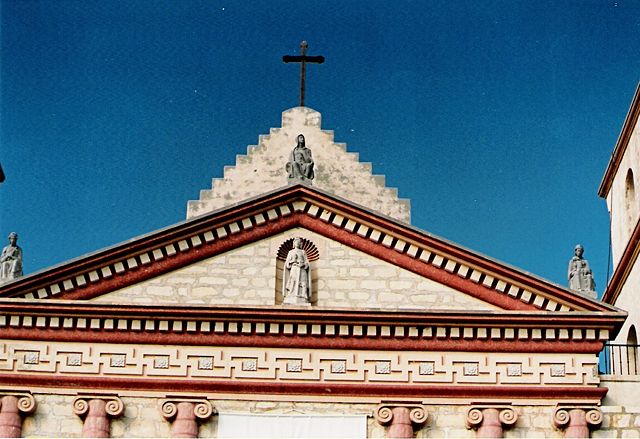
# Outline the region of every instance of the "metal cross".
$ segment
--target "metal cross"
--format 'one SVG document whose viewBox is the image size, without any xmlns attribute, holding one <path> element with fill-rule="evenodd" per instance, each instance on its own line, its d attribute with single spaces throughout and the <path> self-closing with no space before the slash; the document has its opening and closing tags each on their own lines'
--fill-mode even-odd
<svg viewBox="0 0 640 439">
<path fill-rule="evenodd" d="M 287 63 L 292 62 L 297 62 L 301 63 L 300 97 L 300 106 L 304 106 L 305 92 L 305 83 L 306 67 L 306 63 L 315 63 L 322 64 L 325 60 L 323 56 L 307 56 L 306 52 L 308 45 L 306 41 L 302 41 L 300 45 L 301 51 L 301 56 L 287 55 L 283 56 L 283 62 Z"/>
</svg>

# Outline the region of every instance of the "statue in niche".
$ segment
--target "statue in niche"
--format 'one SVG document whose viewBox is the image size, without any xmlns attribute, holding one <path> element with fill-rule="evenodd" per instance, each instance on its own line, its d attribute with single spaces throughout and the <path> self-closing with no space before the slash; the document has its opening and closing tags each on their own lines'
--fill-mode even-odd
<svg viewBox="0 0 640 439">
<path fill-rule="evenodd" d="M 295 238 L 293 242 L 293 248 L 288 252 L 284 266 L 283 290 L 284 304 L 310 304 L 311 285 L 310 280 L 310 265 L 305 250 L 302 249 L 302 242 L 300 238 Z"/>
<path fill-rule="evenodd" d="M 596 294 L 595 289 L 595 283 L 592 271 L 587 260 L 583 258 L 584 248 L 579 244 L 575 246 L 574 255 L 569 263 L 568 274 L 569 288 L 572 290 L 592 295 L 593 296 Z"/>
<path fill-rule="evenodd" d="M 314 178 L 314 163 L 310 149 L 306 147 L 304 135 L 299 134 L 297 138 L 297 144 L 290 154 L 288 163 L 287 163 L 285 168 L 288 174 L 289 182 L 302 181 L 310 184 Z"/>
<path fill-rule="evenodd" d="M 18 236 L 14 231 L 8 235 L 9 244 L 3 248 L 0 257 L 0 283 L 15 279 L 23 275 L 22 266 L 22 249 L 17 244 Z"/>
</svg>

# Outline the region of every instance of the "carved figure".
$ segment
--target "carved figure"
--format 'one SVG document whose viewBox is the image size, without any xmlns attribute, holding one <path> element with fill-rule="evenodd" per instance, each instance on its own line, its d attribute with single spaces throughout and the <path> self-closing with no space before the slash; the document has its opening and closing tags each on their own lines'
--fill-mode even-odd
<svg viewBox="0 0 640 439">
<path fill-rule="evenodd" d="M 306 147 L 304 135 L 299 134 L 297 138 L 297 144 L 290 154 L 288 163 L 287 163 L 285 168 L 288 173 L 289 181 L 296 180 L 300 180 L 309 183 L 314 179 L 314 163 L 310 149 Z"/>
<path fill-rule="evenodd" d="M 309 263 L 306 253 L 302 248 L 302 243 L 300 238 L 295 238 L 293 242 L 293 248 L 288 252 L 284 266 L 284 289 L 283 293 L 284 299 L 284 303 L 292 304 L 301 303 L 310 303 L 310 293 L 311 289 Z"/>
<path fill-rule="evenodd" d="M 592 271 L 587 260 L 583 258 L 584 249 L 579 243 L 575 248 L 573 256 L 569 263 L 568 274 L 569 288 L 575 291 L 595 295 L 595 280 L 594 282 Z"/>
<path fill-rule="evenodd" d="M 23 275 L 22 266 L 22 249 L 17 244 L 18 236 L 14 231 L 8 235 L 9 244 L 3 248 L 0 257 L 0 282 L 5 282 L 14 279 Z"/>
</svg>

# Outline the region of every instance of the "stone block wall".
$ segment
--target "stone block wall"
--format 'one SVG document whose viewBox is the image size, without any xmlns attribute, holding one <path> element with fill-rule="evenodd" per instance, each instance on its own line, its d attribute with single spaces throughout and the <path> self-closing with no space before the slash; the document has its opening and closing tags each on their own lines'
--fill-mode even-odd
<svg viewBox="0 0 640 439">
<path fill-rule="evenodd" d="M 281 288 L 281 282 L 277 282 L 276 256 L 278 249 L 286 240 L 296 236 L 302 236 L 312 241 L 319 251 L 319 259 L 311 263 L 312 289 L 313 304 L 322 307 L 403 309 L 446 309 L 455 310 L 478 309 L 488 310 L 497 308 L 445 286 L 390 264 L 304 229 L 294 229 L 264 240 L 259 241 L 138 284 L 94 299 L 101 302 L 157 303 L 161 302 L 221 305 L 274 305 Z"/>
<path fill-rule="evenodd" d="M 379 424 L 372 415 L 379 404 L 370 402 L 337 402 L 247 401 L 224 399 L 217 399 L 213 396 L 211 402 L 219 413 L 274 414 L 289 416 L 302 415 L 368 415 L 367 432 L 368 438 L 384 438 L 387 428 Z M 35 413 L 26 417 L 23 423 L 23 437 L 81 437 L 82 421 L 72 410 L 74 395 L 63 395 L 36 393 L 37 408 Z M 116 438 L 125 437 L 170 437 L 170 423 L 161 416 L 160 407 L 163 397 L 150 396 L 121 396 L 125 408 L 123 415 L 111 421 L 111 436 Z M 475 431 L 466 428 L 465 421 L 469 405 L 464 403 L 444 405 L 431 402 L 424 405 L 428 415 L 427 423 L 416 431 L 416 438 L 475 438 Z M 513 428 L 505 430 L 505 438 L 545 438 L 562 437 L 563 432 L 553 427 L 552 418 L 555 407 L 551 405 L 513 405 L 519 417 Z M 593 438 L 625 438 L 640 437 L 640 407 L 603 406 L 604 421 L 601 429 L 592 432 Z M 217 437 L 218 417 L 214 415 L 208 420 L 199 424 L 199 437 Z"/>
</svg>

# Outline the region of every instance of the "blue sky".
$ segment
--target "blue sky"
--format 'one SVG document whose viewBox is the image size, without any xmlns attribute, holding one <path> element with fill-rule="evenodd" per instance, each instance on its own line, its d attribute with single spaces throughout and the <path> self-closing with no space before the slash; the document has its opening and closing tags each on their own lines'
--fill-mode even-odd
<svg viewBox="0 0 640 439">
<path fill-rule="evenodd" d="M 640 76 L 640 2 L 634 1 L 183 1 L 1 0 L 0 161 L 8 178 L 0 187 L 0 239 L 16 230 L 25 253 L 25 272 L 30 273 L 184 220 L 187 200 L 193 199 L 242 154 L 272 127 L 280 126 L 281 112 L 298 104 L 299 67 L 281 63 L 282 54 L 297 54 L 301 39 L 309 41 L 309 54 L 325 55 L 326 63 L 308 67 L 307 105 L 323 114 L 323 129 L 334 129 L 336 141 L 344 142 L 404 197 L 412 200 L 412 224 L 425 230 L 563 285 L 574 244 L 583 243 L 601 293 L 607 272 L 608 212 L 596 193 Z"/>
</svg>

